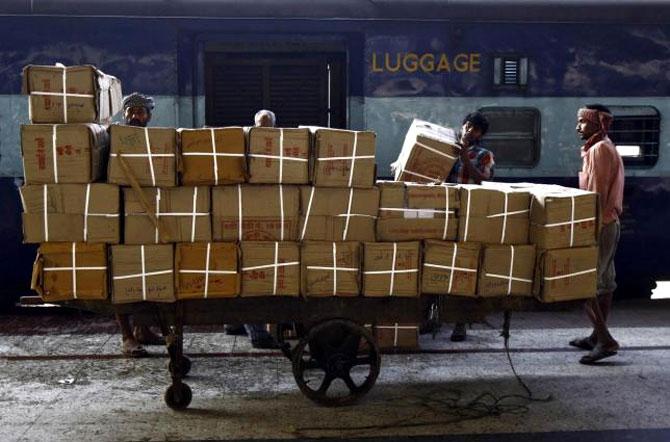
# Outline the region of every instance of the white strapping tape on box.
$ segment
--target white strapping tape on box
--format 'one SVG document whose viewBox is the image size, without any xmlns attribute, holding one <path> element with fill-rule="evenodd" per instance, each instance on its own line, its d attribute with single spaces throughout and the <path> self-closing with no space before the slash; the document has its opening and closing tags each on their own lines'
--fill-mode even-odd
<svg viewBox="0 0 670 442">
<path fill-rule="evenodd" d="M 452 254 L 451 265 L 449 266 L 428 263 L 424 263 L 425 267 L 435 268 L 445 270 L 449 270 L 449 281 L 448 286 L 447 293 L 451 293 L 453 284 L 454 274 L 456 271 L 471 273 L 476 273 L 478 269 L 465 268 L 456 266 L 456 260 L 458 252 L 458 246 L 455 242 Z"/>
<path fill-rule="evenodd" d="M 76 258 L 76 244 L 77 243 L 73 242 L 71 251 L 72 265 L 71 267 L 47 267 L 42 270 L 46 272 L 63 271 L 72 272 L 72 290 L 74 299 L 78 299 L 77 290 L 77 271 L 106 271 L 108 266 L 85 266 L 77 267 Z"/>
<path fill-rule="evenodd" d="M 339 214 L 335 216 L 340 217 L 345 217 L 345 226 L 343 230 L 342 240 L 346 241 L 348 237 L 348 233 L 350 222 L 351 217 L 364 217 L 369 218 L 376 219 L 377 217 L 373 215 L 351 213 L 353 202 L 354 188 L 349 188 L 349 194 L 346 214 Z M 305 220 L 306 225 L 307 220 Z"/>
<path fill-rule="evenodd" d="M 141 244 L 140 248 L 141 254 L 141 273 L 134 274 L 113 276 L 113 280 L 121 280 L 137 278 L 141 278 L 142 284 L 142 300 L 147 301 L 146 284 L 146 278 L 151 276 L 155 276 L 174 273 L 172 269 L 166 270 L 162 270 L 150 272 L 146 272 L 146 267 L 145 246 Z"/>
<path fill-rule="evenodd" d="M 450 210 L 449 197 L 449 188 L 445 185 L 441 185 L 445 190 L 445 209 L 420 209 L 398 208 L 390 208 L 380 207 L 378 211 L 390 211 L 401 212 L 406 215 L 413 213 L 417 213 L 419 216 L 416 218 L 421 218 L 420 214 L 444 214 L 445 220 L 442 238 L 443 240 L 447 239 L 449 223 L 449 214 L 455 214 L 455 210 Z"/>
<path fill-rule="evenodd" d="M 219 184 L 218 157 L 244 157 L 244 153 L 220 153 L 216 151 L 218 150 L 215 135 L 215 128 L 209 128 L 210 134 L 212 152 L 183 152 L 181 156 L 211 156 L 213 161 L 213 170 L 215 182 L 215 186 Z"/>
<path fill-rule="evenodd" d="M 116 157 L 121 156 L 131 158 L 148 158 L 149 164 L 149 168 L 151 177 L 152 187 L 156 187 L 156 179 L 153 161 L 153 158 L 168 157 L 175 157 L 175 153 L 164 153 L 162 154 L 152 153 L 150 144 L 149 135 L 149 128 L 144 127 L 144 138 L 145 146 L 147 153 L 109 153 L 110 157 Z"/>
<path fill-rule="evenodd" d="M 371 275 L 375 275 L 390 274 L 391 276 L 389 291 L 389 296 L 393 295 L 394 284 L 395 274 L 414 273 L 418 273 L 418 268 L 410 269 L 396 270 L 397 252 L 397 244 L 395 241 L 393 244 L 393 248 L 392 263 L 391 270 L 371 271 L 364 271 L 364 274 Z"/>
<path fill-rule="evenodd" d="M 509 194 L 515 190 L 513 189 L 487 189 L 490 190 L 494 190 L 503 193 L 504 197 L 504 205 L 503 212 L 486 216 L 487 219 L 502 217 L 503 221 L 501 232 L 500 244 L 504 243 L 506 237 L 507 223 L 508 216 L 530 212 L 530 208 L 514 211 L 508 211 L 509 199 Z M 472 193 L 470 188 L 465 187 L 467 195 L 467 200 L 465 218 L 464 236 L 463 241 L 466 242 L 467 240 L 469 229 L 470 209 Z"/>
<path fill-rule="evenodd" d="M 249 153 L 249 157 L 258 158 L 274 159 L 279 161 L 279 172 L 278 183 L 281 184 L 283 183 L 283 179 L 284 161 L 308 162 L 308 158 L 302 158 L 284 155 L 284 129 L 280 127 L 279 155 L 259 154 Z"/>
<path fill-rule="evenodd" d="M 284 241 L 285 220 L 284 199 L 283 184 L 278 184 L 279 192 L 280 214 L 280 241 Z M 238 192 L 238 240 L 241 241 L 243 240 L 243 222 L 242 199 L 242 187 L 239 183 L 237 186 Z"/>
<path fill-rule="evenodd" d="M 203 297 L 208 299 L 209 279 L 209 275 L 233 275 L 239 273 L 235 270 L 210 270 L 211 245 L 211 241 L 207 243 L 205 262 L 205 270 L 184 269 L 180 269 L 179 272 L 181 274 L 205 274 L 205 279 Z"/>
<path fill-rule="evenodd" d="M 403 167 L 400 172 L 400 176 L 405 173 L 422 178 L 426 180 L 434 182 L 439 183 L 443 181 L 440 177 L 432 177 L 413 171 L 407 169 Z M 456 160 L 459 158 L 456 156 L 447 154 L 425 144 L 417 141 L 413 146 L 418 146 L 438 155 L 448 158 L 452 160 Z"/>
<path fill-rule="evenodd" d="M 88 218 L 92 216 L 94 217 L 117 218 L 121 215 L 117 214 L 91 213 L 89 212 L 90 202 L 91 184 L 89 183 L 86 188 L 85 196 L 84 217 L 84 227 L 83 238 L 84 242 L 88 242 Z"/>
<path fill-rule="evenodd" d="M 360 268 L 350 267 L 337 267 L 337 246 L 336 242 L 332 242 L 332 255 L 333 263 L 332 267 L 324 266 L 306 266 L 307 270 L 333 271 L 333 295 L 336 295 L 337 291 L 337 271 L 352 272 L 358 272 Z"/>
<path fill-rule="evenodd" d="M 29 95 L 56 96 L 61 96 L 63 99 L 63 117 L 64 123 L 68 123 L 67 97 L 90 98 L 95 98 L 94 94 L 67 93 L 67 68 L 59 62 L 54 66 L 62 69 L 62 92 L 51 92 L 31 91 Z M 32 122 L 33 118 L 32 100 L 29 99 L 29 118 Z"/>
<path fill-rule="evenodd" d="M 378 218 L 373 215 L 351 213 L 352 205 L 353 207 L 354 188 L 349 188 L 349 194 L 347 206 L 347 212 L 345 213 L 334 215 L 337 217 L 345 217 L 345 226 L 343 230 L 342 241 L 347 241 L 350 220 L 351 217 L 365 217 L 374 219 Z M 316 187 L 312 185 L 307 207 L 306 213 L 300 238 L 301 241 L 305 239 L 306 232 L 310 217 L 312 206 L 314 199 Z"/>
<path fill-rule="evenodd" d="M 157 221 L 160 221 L 160 217 L 188 217 L 192 219 L 191 226 L 191 233 L 190 242 L 195 242 L 196 236 L 196 218 L 200 216 L 210 216 L 210 212 L 198 212 L 197 208 L 198 186 L 194 186 L 193 191 L 193 195 L 192 212 L 160 212 L 160 204 L 162 197 L 162 193 L 161 188 L 156 188 L 155 199 L 155 216 Z M 158 225 L 154 226 L 155 236 L 154 242 L 157 244 L 160 242 Z M 148 216 L 147 212 L 133 213 L 126 212 L 126 216 L 139 215 L 144 215 Z"/>
<path fill-rule="evenodd" d="M 509 273 L 508 275 L 504 275 L 489 273 L 485 273 L 485 276 L 495 278 L 504 279 L 508 281 L 507 295 L 511 295 L 512 285 L 513 281 L 521 282 L 531 284 L 532 280 L 531 279 L 519 278 L 513 276 L 514 263 L 515 257 L 515 246 L 511 245 L 510 248 L 510 262 Z"/>
<path fill-rule="evenodd" d="M 546 224 L 543 227 L 547 228 L 552 227 L 556 227 L 566 225 L 570 225 L 570 247 L 573 247 L 574 243 L 574 232 L 576 224 L 584 222 L 595 221 L 597 217 L 590 217 L 578 219 L 576 221 L 575 217 L 576 203 L 574 194 L 570 196 L 571 202 L 571 214 L 570 221 L 554 223 Z"/>
<path fill-rule="evenodd" d="M 284 263 L 279 263 L 279 242 L 274 241 L 274 263 L 272 264 L 263 265 L 247 267 L 242 267 L 242 272 L 273 268 L 273 295 L 277 295 L 277 288 L 278 268 L 283 267 L 299 265 L 301 261 L 295 261 Z"/>
<path fill-rule="evenodd" d="M 598 268 L 594 268 L 586 270 L 574 272 L 567 274 L 548 277 L 545 276 L 544 279 L 546 281 L 550 281 L 568 278 L 587 274 L 596 272 Z"/>
<path fill-rule="evenodd" d="M 353 183 L 353 179 L 355 166 L 355 161 L 363 159 L 373 159 L 376 157 L 373 155 L 357 155 L 358 141 L 360 131 L 353 131 L 354 138 L 352 146 L 352 156 L 347 156 L 327 157 L 317 158 L 317 161 L 350 161 L 350 167 L 349 174 L 348 183 L 347 187 L 351 187 Z"/>
<path fill-rule="evenodd" d="M 397 323 L 396 323 L 392 326 L 387 326 L 375 325 L 375 328 L 384 330 L 385 329 L 393 329 L 394 331 L 394 342 L 393 346 L 396 347 L 398 346 L 399 335 L 399 331 L 402 330 L 418 330 L 418 326 L 401 326 Z"/>
</svg>

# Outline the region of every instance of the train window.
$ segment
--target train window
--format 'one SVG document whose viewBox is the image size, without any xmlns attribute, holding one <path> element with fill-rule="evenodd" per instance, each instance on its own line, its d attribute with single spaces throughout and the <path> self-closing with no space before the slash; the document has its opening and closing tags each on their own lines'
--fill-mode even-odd
<svg viewBox="0 0 670 442">
<path fill-rule="evenodd" d="M 609 135 L 623 159 L 626 166 L 652 167 L 656 162 L 659 154 L 660 126 L 660 112 L 652 106 L 608 106 L 614 117 Z"/>
<path fill-rule="evenodd" d="M 496 164 L 503 167 L 533 167 L 539 159 L 540 145 L 540 113 L 538 109 L 527 107 L 485 107 L 478 110 L 485 115 L 489 122 L 489 129 L 483 138 L 482 144 L 494 153 Z"/>
<path fill-rule="evenodd" d="M 512 56 L 504 56 L 502 57 L 494 57 L 494 63 L 493 82 L 496 87 L 524 87 L 527 85 L 528 71 L 528 60 L 526 57 Z"/>
</svg>

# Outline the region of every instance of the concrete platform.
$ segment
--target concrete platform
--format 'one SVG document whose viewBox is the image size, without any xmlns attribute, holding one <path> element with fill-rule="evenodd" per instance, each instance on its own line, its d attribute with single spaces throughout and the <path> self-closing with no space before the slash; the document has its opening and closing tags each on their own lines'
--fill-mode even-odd
<svg viewBox="0 0 670 442">
<path fill-rule="evenodd" d="M 163 348 L 150 348 L 156 357 L 137 360 L 125 359 L 118 354 L 120 339 L 112 319 L 77 314 L 0 316 L 0 441 L 64 440 L 169 440 L 292 439 L 332 438 L 349 440 L 391 437 L 395 440 L 412 436 L 412 440 L 561 440 L 653 441 L 670 440 L 670 305 L 657 302 L 629 302 L 616 304 L 611 329 L 623 347 L 619 355 L 595 368 L 576 363 L 582 353 L 566 346 L 567 340 L 586 333 L 587 322 L 581 311 L 515 314 L 512 319 L 511 357 L 517 371 L 538 399 L 552 396 L 550 401 L 528 401 L 512 373 L 499 336 L 500 315 L 489 317 L 489 324 L 474 324 L 465 343 L 449 343 L 447 327 L 434 340 L 425 335 L 421 341 L 422 353 L 383 356 L 381 374 L 374 389 L 358 405 L 336 409 L 316 406 L 300 394 L 293 379 L 289 361 L 274 352 L 251 351 L 247 338 L 226 337 L 218 327 L 187 329 L 185 351 L 190 354 L 194 365 L 187 382 L 193 390 L 194 400 L 186 412 L 174 412 L 165 406 L 162 395 L 169 382 Z"/>
</svg>

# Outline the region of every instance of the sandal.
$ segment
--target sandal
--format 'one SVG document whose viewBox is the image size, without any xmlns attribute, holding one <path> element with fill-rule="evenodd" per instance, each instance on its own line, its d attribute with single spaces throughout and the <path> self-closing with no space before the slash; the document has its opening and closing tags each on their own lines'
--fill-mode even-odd
<svg viewBox="0 0 670 442">
<path fill-rule="evenodd" d="M 590 336 L 588 337 L 582 338 L 578 338 L 574 339 L 569 342 L 569 345 L 583 350 L 591 351 L 594 349 L 595 345 L 594 341 L 592 340 Z"/>
<path fill-rule="evenodd" d="M 581 364 L 588 365 L 596 365 L 597 362 L 603 359 L 616 355 L 618 352 L 615 350 L 606 350 L 601 347 L 597 346 L 587 355 L 583 356 L 579 361 Z"/>
<path fill-rule="evenodd" d="M 149 356 L 148 351 L 140 344 L 134 339 L 124 339 L 122 346 L 122 353 L 126 356 L 132 358 L 140 358 Z"/>
</svg>

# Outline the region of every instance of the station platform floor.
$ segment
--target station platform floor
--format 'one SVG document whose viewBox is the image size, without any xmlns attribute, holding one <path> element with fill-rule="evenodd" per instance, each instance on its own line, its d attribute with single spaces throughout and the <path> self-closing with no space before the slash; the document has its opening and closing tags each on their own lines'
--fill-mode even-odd
<svg viewBox="0 0 670 442">
<path fill-rule="evenodd" d="M 162 399 L 169 382 L 165 348 L 149 347 L 152 357 L 132 360 L 120 355 L 120 335 L 112 318 L 71 311 L 36 310 L 0 316 L 0 441 L 116 441 L 273 440 L 522 441 L 670 441 L 670 302 L 637 300 L 616 302 L 611 320 L 612 332 L 623 347 L 618 355 L 596 366 L 584 366 L 576 362 L 583 353 L 566 345 L 569 339 L 589 332 L 583 311 L 514 313 L 511 324 L 510 356 L 516 370 L 537 400 L 524 399 L 525 392 L 514 377 L 499 334 L 503 315 L 491 315 L 486 324 L 473 324 L 465 343 L 450 343 L 448 325 L 434 338 L 422 335 L 418 352 L 383 355 L 380 375 L 373 390 L 356 405 L 340 408 L 319 407 L 301 395 L 293 378 L 290 362 L 276 351 L 252 350 L 247 337 L 227 337 L 219 327 L 186 328 L 184 349 L 194 365 L 186 381 L 193 390 L 193 402 L 185 412 L 172 411 Z"/>
</svg>

